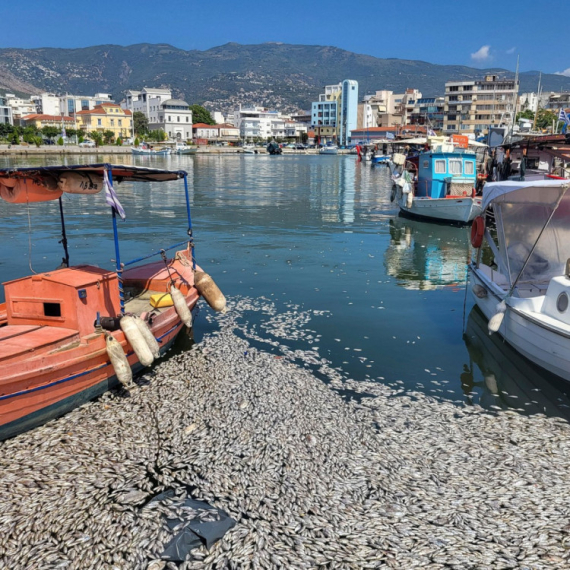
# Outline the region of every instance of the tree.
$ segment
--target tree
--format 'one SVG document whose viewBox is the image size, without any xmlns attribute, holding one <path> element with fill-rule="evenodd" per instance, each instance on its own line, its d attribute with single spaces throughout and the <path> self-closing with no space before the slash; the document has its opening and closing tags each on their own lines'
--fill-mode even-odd
<svg viewBox="0 0 570 570">
<path fill-rule="evenodd" d="M 152 141 L 161 142 L 167 140 L 168 137 L 165 132 L 161 129 L 156 129 L 158 130 L 151 130 L 147 137 L 147 139 Z"/>
<path fill-rule="evenodd" d="M 104 144 L 107 145 L 111 143 L 115 136 L 115 133 L 111 130 L 105 130 L 103 133 Z"/>
<path fill-rule="evenodd" d="M 522 118 L 522 119 L 526 119 L 533 120 L 534 118 L 534 113 L 529 109 L 523 111 L 518 113 L 516 117 L 516 121 L 517 121 Z"/>
<path fill-rule="evenodd" d="M 115 143 L 117 147 L 118 146 L 122 146 L 123 143 L 121 138 L 119 137 L 118 137 Z"/>
<path fill-rule="evenodd" d="M 42 143 L 42 138 L 39 136 L 34 136 L 31 141 L 38 149 Z"/>
<path fill-rule="evenodd" d="M 198 123 L 202 123 L 210 125 L 214 125 L 215 123 L 209 111 L 203 107 L 199 105 L 195 104 L 190 106 L 190 110 L 192 111 L 192 120 L 194 124 Z"/>
<path fill-rule="evenodd" d="M 55 137 L 60 133 L 60 129 L 57 127 L 51 126 L 45 125 L 47 126 L 42 127 L 41 131 L 43 135 L 47 138 L 51 139 Z"/>
<path fill-rule="evenodd" d="M 15 131 L 14 131 L 11 138 L 11 144 L 16 145 L 18 145 L 20 141 L 19 138 L 19 134 Z"/>
<path fill-rule="evenodd" d="M 136 137 L 134 142 L 134 146 L 137 147 L 140 145 L 140 141 L 138 137 Z"/>
<path fill-rule="evenodd" d="M 139 135 L 143 135 L 148 133 L 148 119 L 141 111 L 137 111 L 133 113 L 133 122 L 135 134 Z"/>
<path fill-rule="evenodd" d="M 94 131 L 89 133 L 89 137 L 95 142 L 96 147 L 98 147 L 103 144 L 103 136 L 100 132 L 96 131 Z"/>
<path fill-rule="evenodd" d="M 537 113 L 536 124 L 537 129 L 547 129 L 552 128 L 553 120 L 556 128 L 558 125 L 558 115 L 552 111 L 545 109 L 539 109 Z"/>
<path fill-rule="evenodd" d="M 308 133 L 304 132 L 302 132 L 300 137 L 301 141 L 303 144 L 307 144 L 308 142 Z"/>
<path fill-rule="evenodd" d="M 57 141 L 57 145 L 62 146 L 64 145 L 64 142 L 62 137 L 60 136 Z"/>
</svg>

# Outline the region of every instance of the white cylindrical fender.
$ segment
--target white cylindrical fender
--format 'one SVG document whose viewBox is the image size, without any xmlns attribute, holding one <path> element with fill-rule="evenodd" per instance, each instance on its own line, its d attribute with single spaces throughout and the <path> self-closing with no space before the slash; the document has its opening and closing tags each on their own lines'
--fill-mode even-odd
<svg viewBox="0 0 570 570">
<path fill-rule="evenodd" d="M 132 378 L 132 371 L 124 351 L 121 345 L 112 335 L 108 334 L 106 337 L 106 347 L 107 353 L 112 364 L 116 375 L 120 383 L 127 388 L 133 384 Z"/>
<path fill-rule="evenodd" d="M 150 350 L 154 358 L 156 359 L 160 357 L 160 347 L 158 342 L 154 336 L 150 328 L 146 322 L 141 318 L 135 315 L 134 320 Z"/>
<path fill-rule="evenodd" d="M 196 271 L 194 274 L 194 283 L 197 290 L 204 298 L 212 309 L 218 312 L 225 312 L 226 306 L 226 299 L 210 275 L 204 272 Z"/>
<path fill-rule="evenodd" d="M 179 289 L 178 289 L 173 285 L 171 285 L 170 290 L 175 309 L 178 315 L 181 320 L 188 328 L 192 328 L 192 316 L 185 299 L 184 296 Z"/>
<path fill-rule="evenodd" d="M 78 172 L 64 172 L 59 176 L 58 183 L 59 189 L 64 192 L 75 194 L 95 194 L 100 192 L 103 187 L 103 177 L 98 175 L 89 174 Z"/>
<path fill-rule="evenodd" d="M 148 366 L 153 363 L 154 357 L 145 339 L 141 333 L 133 317 L 126 315 L 121 318 L 120 323 L 121 330 L 124 332 L 125 336 L 132 347 L 140 363 L 144 366 Z"/>
</svg>

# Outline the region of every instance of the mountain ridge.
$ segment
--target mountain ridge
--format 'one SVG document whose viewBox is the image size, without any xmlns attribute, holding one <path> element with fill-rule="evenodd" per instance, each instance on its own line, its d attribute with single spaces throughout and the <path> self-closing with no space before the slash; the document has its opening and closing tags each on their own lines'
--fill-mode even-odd
<svg viewBox="0 0 570 570">
<path fill-rule="evenodd" d="M 289 111 L 308 108 L 326 84 L 334 84 L 347 78 L 359 81 L 360 96 L 382 89 L 402 92 L 407 88 L 418 88 L 425 97 L 443 95 L 445 82 L 452 80 L 473 80 L 490 73 L 513 76 L 514 72 L 499 68 L 478 69 L 459 65 L 440 65 L 424 61 L 395 58 L 380 58 L 365 54 L 359 54 L 331 46 L 292 44 L 269 42 L 261 44 L 242 44 L 231 42 L 205 50 L 184 50 L 167 43 L 153 44 L 144 42 L 127 46 L 108 44 L 79 48 L 0 48 L 0 89 L 32 94 L 44 91 L 85 95 L 108 91 L 119 101 L 125 90 L 146 87 L 170 87 L 174 96 L 186 99 L 190 104 L 200 103 L 212 108 L 227 110 L 235 105 L 256 103 L 268 107 Z M 553 74 L 542 74 L 542 84 L 545 91 L 570 90 L 570 77 Z M 540 71 L 520 72 L 521 92 L 536 91 Z"/>
</svg>

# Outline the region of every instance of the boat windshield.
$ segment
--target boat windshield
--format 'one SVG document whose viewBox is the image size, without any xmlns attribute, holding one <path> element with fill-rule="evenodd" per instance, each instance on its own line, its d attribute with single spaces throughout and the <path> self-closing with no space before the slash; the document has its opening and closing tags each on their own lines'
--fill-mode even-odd
<svg viewBox="0 0 570 570">
<path fill-rule="evenodd" d="M 537 240 L 538 242 L 518 282 L 548 282 L 552 277 L 564 275 L 566 263 L 570 256 L 570 202 L 569 181 L 559 181 L 553 182 L 537 181 L 532 183 L 502 183 L 502 189 L 497 188 L 497 184 L 490 184 L 485 189 L 486 195 L 484 199 L 485 204 L 493 204 L 497 228 L 497 236 L 501 258 L 497 260 L 501 272 L 510 277 L 511 283 L 516 279 Z M 489 199 L 491 192 L 495 197 Z"/>
</svg>

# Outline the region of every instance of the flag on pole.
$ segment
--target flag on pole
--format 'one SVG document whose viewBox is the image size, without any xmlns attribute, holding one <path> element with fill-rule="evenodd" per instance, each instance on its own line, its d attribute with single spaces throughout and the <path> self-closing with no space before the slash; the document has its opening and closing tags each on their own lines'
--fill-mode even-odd
<svg viewBox="0 0 570 570">
<path fill-rule="evenodd" d="M 561 108 L 559 112 L 558 119 L 558 120 L 566 123 L 569 122 L 569 118 L 564 109 Z"/>
<path fill-rule="evenodd" d="M 107 204 L 117 212 L 120 217 L 124 220 L 126 217 L 125 211 L 119 201 L 115 191 L 109 179 L 107 169 L 104 172 L 104 177 L 105 195 Z"/>
</svg>

